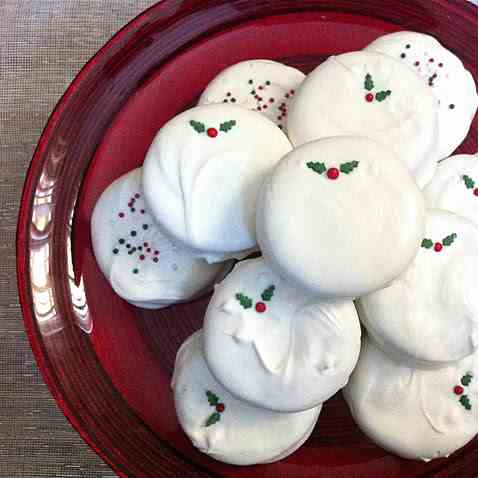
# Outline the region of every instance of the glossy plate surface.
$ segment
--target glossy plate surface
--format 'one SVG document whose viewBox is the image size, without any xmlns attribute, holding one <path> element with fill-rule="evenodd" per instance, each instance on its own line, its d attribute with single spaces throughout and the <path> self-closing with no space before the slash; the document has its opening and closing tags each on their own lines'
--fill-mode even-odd
<svg viewBox="0 0 478 478">
<path fill-rule="evenodd" d="M 60 101 L 43 134 L 29 170 L 22 199 L 17 238 L 19 291 L 27 330 L 42 374 L 60 407 L 86 441 L 122 476 L 174 477 L 178 476 L 281 477 L 374 477 L 477 476 L 478 444 L 477 440 L 448 459 L 425 464 L 398 459 L 372 444 L 355 426 L 339 393 L 324 406 L 319 427 L 303 448 L 284 461 L 272 465 L 242 468 L 220 464 L 198 453 L 182 433 L 176 419 L 169 385 L 177 347 L 190 333 L 200 327 L 208 298 L 158 312 L 144 311 L 133 307 L 116 297 L 94 262 L 89 234 L 89 222 L 93 206 L 104 188 L 118 176 L 140 165 L 155 132 L 175 114 L 194 104 L 203 88 L 223 67 L 248 58 L 276 59 L 308 71 L 330 54 L 360 49 L 382 33 L 406 29 L 428 32 L 457 54 L 478 80 L 478 8 L 464 1 L 428 0 L 338 0 L 334 1 L 288 0 L 164 0 L 127 25 L 88 63 Z M 478 152 L 478 120 L 460 151 Z"/>
</svg>

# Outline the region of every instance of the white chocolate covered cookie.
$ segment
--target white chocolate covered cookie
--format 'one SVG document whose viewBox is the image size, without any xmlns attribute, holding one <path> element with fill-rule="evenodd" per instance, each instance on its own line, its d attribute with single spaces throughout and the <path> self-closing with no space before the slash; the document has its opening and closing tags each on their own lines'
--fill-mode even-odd
<svg viewBox="0 0 478 478">
<path fill-rule="evenodd" d="M 446 457 L 466 444 L 478 433 L 478 354 L 471 355 L 456 363 L 436 370 L 425 370 L 415 369 L 394 361 L 384 353 L 368 338 L 364 337 L 359 361 L 343 393 L 355 420 L 364 433 L 380 446 L 404 458 L 428 461 L 435 458 Z"/>
<path fill-rule="evenodd" d="M 198 331 L 186 340 L 178 351 L 172 384 L 178 420 L 195 447 L 204 453 L 219 461 L 237 465 L 247 465 L 269 463 L 285 458 L 305 442 L 313 430 L 321 410 L 321 405 L 306 411 L 295 413 L 279 413 L 254 407 L 235 398 L 216 381 L 209 371 L 203 356 L 201 331 Z"/>
<path fill-rule="evenodd" d="M 365 49 L 386 54 L 400 60 L 411 67 L 422 77 L 438 99 L 438 120 L 439 130 L 437 159 L 447 158 L 465 138 L 478 106 L 478 97 L 474 80 L 470 72 L 466 70 L 461 60 L 449 50 L 445 48 L 432 36 L 416 32 L 405 31 L 384 35 L 373 42 Z"/>
<path fill-rule="evenodd" d="M 354 298 L 371 292 L 387 285 L 404 271 L 417 253 L 424 232 L 425 204 L 423 197 L 404 164 L 381 145 L 367 138 L 342 136 L 311 142 L 296 149 L 283 159 L 264 183 L 258 202 L 257 227 L 258 240 L 265 259 L 272 269 L 284 278 L 322 298 Z"/>
<path fill-rule="evenodd" d="M 139 168 L 124 175 L 111 184 L 103 193 L 95 206 L 91 222 L 91 234 L 93 249 L 98 265 L 116 293 L 129 302 L 140 307 L 149 308 L 161 308 L 177 302 L 188 300 L 205 291 L 230 268 L 231 264 L 208 264 L 205 260 L 196 258 L 164 236 L 152 218 L 145 203 L 141 180 L 141 169 Z"/>
<path fill-rule="evenodd" d="M 204 343 L 206 360 L 212 373 L 219 382 L 234 395 L 257 406 L 281 412 L 296 412 L 316 406 L 329 398 L 345 385 L 358 357 L 360 345 L 360 324 L 352 301 L 321 302 L 313 295 L 302 290 L 294 288 L 274 274 L 260 258 L 239 263 L 225 280 L 217 286 L 206 313 L 204 325 Z"/>
<path fill-rule="evenodd" d="M 440 162 L 435 175 L 424 191 L 425 198 L 429 207 L 443 209 L 447 210 L 464 217 L 472 221 L 478 226 L 478 155 L 457 155 Z"/>
<path fill-rule="evenodd" d="M 426 185 L 433 175 L 436 168 L 437 114 L 438 108 L 437 102 L 430 88 L 406 65 L 386 55 L 378 53 L 361 51 L 333 56 L 319 66 L 307 76 L 290 105 L 287 126 L 289 136 L 293 144 L 297 146 L 313 140 L 332 136 L 347 135 L 365 136 L 380 142 L 390 149 L 405 163 L 420 187 Z"/>
<path fill-rule="evenodd" d="M 259 113 L 228 104 L 212 104 L 193 108 L 178 115 L 161 128 L 149 150 L 143 168 L 143 184 L 145 197 L 152 214 L 167 234 L 199 257 L 205 257 L 210 263 L 233 257 L 242 258 L 256 246 L 255 219 L 257 193 L 265 176 L 285 154 L 291 150 L 291 145 L 284 133 L 273 123 Z"/>
<path fill-rule="evenodd" d="M 394 356 L 399 360 L 408 362 L 414 367 L 439 367 L 462 358 L 478 350 L 478 297 L 475 278 L 478 265 L 478 229 L 472 222 L 446 211 L 435 209 L 429 211 L 425 232 L 420 250 L 409 268 L 390 286 L 362 298 L 358 302 L 359 315 L 370 335 L 385 352 Z"/>
<path fill-rule="evenodd" d="M 241 62 L 228 67 L 216 76 L 209 84 L 200 97 L 199 104 L 222 103 L 232 103 L 261 113 L 277 124 L 281 128 L 285 128 L 285 122 L 287 117 L 289 104 L 299 86 L 305 77 L 303 73 L 294 68 L 275 61 L 256 59 Z"/>
</svg>

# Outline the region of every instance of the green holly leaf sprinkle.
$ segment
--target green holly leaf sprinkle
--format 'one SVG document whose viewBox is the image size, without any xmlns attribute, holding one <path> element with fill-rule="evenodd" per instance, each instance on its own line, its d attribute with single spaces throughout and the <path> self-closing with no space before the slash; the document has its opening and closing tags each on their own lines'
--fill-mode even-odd
<svg viewBox="0 0 478 478">
<path fill-rule="evenodd" d="M 426 238 L 422 240 L 421 247 L 428 249 L 432 248 L 434 244 L 432 240 Z"/>
<path fill-rule="evenodd" d="M 237 293 L 235 297 L 237 297 L 236 298 L 244 309 L 248 309 L 252 307 L 253 303 L 251 299 L 247 296 L 241 293 Z"/>
<path fill-rule="evenodd" d="M 189 123 L 197 133 L 204 133 L 206 129 L 204 123 L 193 120 L 192 119 Z"/>
<path fill-rule="evenodd" d="M 467 386 L 471 383 L 473 376 L 471 372 L 466 373 L 461 379 L 461 382 L 463 386 Z"/>
<path fill-rule="evenodd" d="M 224 132 L 228 132 L 230 130 L 236 125 L 236 121 L 234 120 L 229 120 L 231 121 L 227 121 L 220 124 L 219 130 Z"/>
<path fill-rule="evenodd" d="M 462 395 L 459 400 L 459 401 L 463 406 L 466 410 L 471 410 L 472 407 L 469 399 L 467 395 Z"/>
<path fill-rule="evenodd" d="M 327 169 L 324 163 L 320 162 L 308 162 L 306 164 L 308 168 L 319 174 L 323 174 Z"/>
<path fill-rule="evenodd" d="M 463 178 L 465 185 L 468 189 L 473 189 L 475 186 L 475 182 L 473 179 L 466 175 L 464 175 Z"/>
<path fill-rule="evenodd" d="M 374 87 L 374 83 L 372 79 L 372 77 L 368 72 L 365 77 L 364 86 L 364 87 L 367 91 L 371 91 Z"/>
<path fill-rule="evenodd" d="M 452 234 L 446 237 L 442 240 L 442 244 L 445 246 L 450 246 L 454 241 L 457 237 L 457 234 L 455 233 Z"/>
<path fill-rule="evenodd" d="M 340 166 L 340 171 L 343 173 L 347 174 L 351 173 L 354 169 L 358 167 L 359 163 L 359 162 L 354 160 L 354 161 L 343 163 Z"/>
<path fill-rule="evenodd" d="M 205 425 L 207 427 L 213 425 L 219 421 L 220 421 L 221 415 L 220 417 L 220 413 L 216 412 L 213 412 L 208 418 Z"/>
<path fill-rule="evenodd" d="M 275 285 L 271 285 L 262 292 L 261 296 L 262 300 L 266 301 L 270 301 L 272 298 L 274 294 L 275 289 Z"/>
<path fill-rule="evenodd" d="M 216 406 L 219 402 L 219 397 L 209 390 L 207 390 L 206 393 L 207 398 L 210 406 Z"/>
<path fill-rule="evenodd" d="M 392 92 L 389 90 L 385 90 L 387 91 L 381 91 L 377 92 L 375 96 L 376 100 L 380 102 L 384 101 L 387 97 L 391 95 Z"/>
</svg>

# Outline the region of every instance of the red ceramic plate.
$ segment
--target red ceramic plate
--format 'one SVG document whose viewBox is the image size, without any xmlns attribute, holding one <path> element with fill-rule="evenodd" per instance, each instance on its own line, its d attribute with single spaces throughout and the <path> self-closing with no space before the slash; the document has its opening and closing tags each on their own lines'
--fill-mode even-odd
<svg viewBox="0 0 478 478">
<path fill-rule="evenodd" d="M 135 477 L 220 476 L 257 478 L 296 477 L 382 477 L 476 476 L 478 465 L 478 442 L 471 444 L 448 459 L 425 464 L 402 460 L 373 445 L 356 427 L 339 393 L 326 404 L 320 419 L 320 427 L 300 450 L 285 460 L 271 465 L 242 468 L 220 464 L 195 451 L 182 432 L 176 419 L 169 384 L 178 345 L 200 326 L 208 298 L 154 313 L 134 308 L 115 296 L 94 262 L 89 235 L 89 225 L 92 208 L 103 189 L 118 176 L 140 165 L 155 132 L 171 117 L 193 104 L 204 87 L 224 66 L 253 57 L 276 59 L 309 71 L 330 54 L 360 49 L 382 33 L 405 29 L 428 32 L 461 57 L 478 80 L 478 8 L 464 1 L 452 0 L 321 0 L 164 0 L 125 27 L 87 64 L 60 101 L 43 134 L 31 164 L 24 189 L 18 226 L 17 251 L 19 290 L 27 331 L 43 376 L 60 407 L 84 439 L 122 476 Z M 478 151 L 478 121 L 460 151 Z"/>
</svg>

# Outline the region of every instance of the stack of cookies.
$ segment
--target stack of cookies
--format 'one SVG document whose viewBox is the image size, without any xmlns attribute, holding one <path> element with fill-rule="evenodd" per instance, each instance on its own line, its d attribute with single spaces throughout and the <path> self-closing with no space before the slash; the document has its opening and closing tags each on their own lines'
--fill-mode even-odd
<svg viewBox="0 0 478 478">
<path fill-rule="evenodd" d="M 478 355 L 478 299 L 472 275 L 478 266 L 478 156 L 469 155 L 450 156 L 467 135 L 478 105 L 475 81 L 459 59 L 429 35 L 399 31 L 379 38 L 363 50 L 330 57 L 307 76 L 292 67 L 268 60 L 252 60 L 233 65 L 214 77 L 201 96 L 197 106 L 181 113 L 160 128 L 141 167 L 116 180 L 102 195 L 94 210 L 91 227 L 93 248 L 99 266 L 116 293 L 136 307 L 159 308 L 194 299 L 215 287 L 201 328 L 179 348 L 172 383 L 178 420 L 195 447 L 215 459 L 237 465 L 268 463 L 284 458 L 301 446 L 316 426 L 323 403 L 341 389 L 359 427 L 379 445 L 405 458 L 428 460 L 446 456 L 465 445 L 478 433 Z"/>
</svg>

